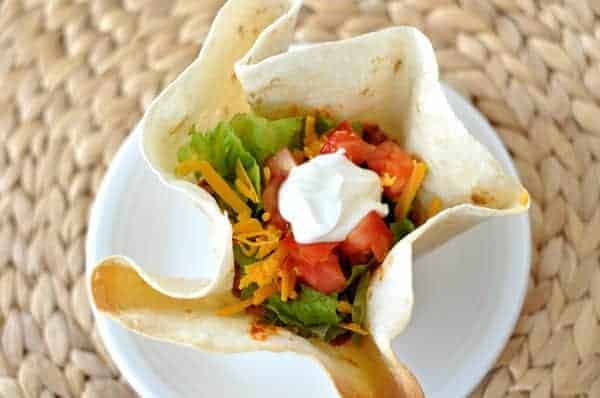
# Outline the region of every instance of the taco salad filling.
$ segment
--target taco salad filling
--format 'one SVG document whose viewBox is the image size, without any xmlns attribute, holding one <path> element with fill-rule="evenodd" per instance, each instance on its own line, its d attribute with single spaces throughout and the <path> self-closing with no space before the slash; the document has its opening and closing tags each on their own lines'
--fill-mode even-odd
<svg viewBox="0 0 600 398">
<path fill-rule="evenodd" d="M 365 326 L 367 291 L 372 273 L 383 262 L 393 245 L 441 209 L 442 203 L 436 196 L 425 203 L 415 199 L 427 172 L 427 165 L 392 140 L 376 125 L 360 121 L 335 121 L 323 112 L 312 115 L 271 120 L 252 114 L 239 114 L 203 133 L 191 127 L 188 139 L 179 149 L 175 174 L 199 185 L 211 193 L 232 224 L 235 273 L 233 292 L 239 301 L 217 311 L 220 316 L 232 316 L 244 312 L 255 315 L 259 324 L 284 327 L 304 337 L 318 338 L 336 345 L 367 334 Z"/>
</svg>

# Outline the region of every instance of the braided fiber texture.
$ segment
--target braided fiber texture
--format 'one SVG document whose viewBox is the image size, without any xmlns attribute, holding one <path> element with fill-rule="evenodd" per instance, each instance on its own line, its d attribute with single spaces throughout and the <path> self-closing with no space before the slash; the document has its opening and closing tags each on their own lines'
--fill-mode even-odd
<svg viewBox="0 0 600 398">
<path fill-rule="evenodd" d="M 0 0 L 0 397 L 130 397 L 136 395 L 121 378 L 95 330 L 84 284 L 84 244 L 88 209 L 110 159 L 155 95 L 195 57 L 222 0 Z M 600 396 L 600 132 L 600 0 L 586 0 L 308 0 L 296 39 L 303 41 L 320 41 L 349 37 L 395 24 L 418 26 L 433 40 L 444 79 L 464 94 L 488 117 L 509 149 L 532 198 L 533 261 L 528 294 L 517 328 L 494 368 L 474 393 L 472 397 L 503 397 Z"/>
</svg>

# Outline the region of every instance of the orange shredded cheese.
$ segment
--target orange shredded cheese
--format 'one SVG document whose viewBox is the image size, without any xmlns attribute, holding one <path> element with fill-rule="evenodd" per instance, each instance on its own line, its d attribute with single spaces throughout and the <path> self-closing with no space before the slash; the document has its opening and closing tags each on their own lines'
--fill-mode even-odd
<svg viewBox="0 0 600 398">
<path fill-rule="evenodd" d="M 250 209 L 246 204 L 228 184 L 214 169 L 208 161 L 194 161 L 197 162 L 196 167 L 202 174 L 209 185 L 238 215 L 245 216 L 249 216 L 251 213 Z"/>
<path fill-rule="evenodd" d="M 243 311 L 247 308 L 252 305 L 259 305 L 261 304 L 274 293 L 278 290 L 277 286 L 273 283 L 262 287 L 256 290 L 251 298 L 234 303 L 224 307 L 216 311 L 216 315 L 221 316 L 230 316 L 239 313 Z"/>
<path fill-rule="evenodd" d="M 296 274 L 293 270 L 281 268 L 279 275 L 281 279 L 280 288 L 281 286 L 281 291 L 280 295 L 282 301 L 286 302 L 290 298 L 292 299 L 296 298 L 295 286 L 296 280 Z"/>
<path fill-rule="evenodd" d="M 180 177 L 187 175 L 193 172 L 197 172 L 201 170 L 200 161 L 194 159 L 190 159 L 179 163 L 176 167 L 175 170 L 175 174 Z"/>
<path fill-rule="evenodd" d="M 340 323 L 339 325 L 340 327 L 351 331 L 361 335 L 368 335 L 369 333 L 365 330 L 358 324 L 356 323 L 351 322 L 349 323 Z"/>
<path fill-rule="evenodd" d="M 233 234 L 249 233 L 262 231 L 262 227 L 261 223 L 257 220 L 253 218 L 247 217 L 242 217 L 238 222 L 233 225 Z"/>
<path fill-rule="evenodd" d="M 352 306 L 349 302 L 342 300 L 338 302 L 337 309 L 340 313 L 351 313 L 352 311 Z"/>
<path fill-rule="evenodd" d="M 252 264 L 246 265 L 245 270 L 246 274 L 240 279 L 239 288 L 242 289 L 255 282 L 260 288 L 273 282 L 277 275 L 280 268 L 280 264 L 282 260 L 283 250 L 279 249 L 265 259 Z"/>
<path fill-rule="evenodd" d="M 265 182 L 266 183 L 268 183 L 270 181 L 271 177 L 271 171 L 269 167 L 267 166 L 266 165 L 263 169 L 263 175 Z"/>
<path fill-rule="evenodd" d="M 381 174 L 380 181 L 380 182 L 383 187 L 391 187 L 396 181 L 396 176 L 390 174 L 386 172 L 384 172 L 382 176 Z"/>
<path fill-rule="evenodd" d="M 281 291 L 280 296 L 282 301 L 285 302 L 288 300 L 289 294 L 290 293 L 289 274 L 288 272 L 282 269 L 280 272 L 281 282 Z"/>
<path fill-rule="evenodd" d="M 264 212 L 261 217 L 264 222 L 268 222 L 271 218 L 271 213 L 267 212 Z"/>
<path fill-rule="evenodd" d="M 261 259 L 265 257 L 272 252 L 278 247 L 279 240 L 281 236 L 281 231 L 272 226 L 263 227 L 258 220 L 252 218 L 253 222 L 242 218 L 238 223 L 234 225 L 234 231 L 233 238 L 239 245 L 245 254 L 252 252 L 252 256 Z"/>
<path fill-rule="evenodd" d="M 318 137 L 315 130 L 315 122 L 316 120 L 314 116 L 306 116 L 305 123 L 304 146 L 309 147 L 313 142 L 318 141 Z"/>
<path fill-rule="evenodd" d="M 273 241 L 265 242 L 259 246 L 255 256 L 256 256 L 257 259 L 262 259 L 264 258 L 275 250 L 278 246 L 278 239 L 277 241 Z"/>
<path fill-rule="evenodd" d="M 440 199 L 438 197 L 434 197 L 430 200 L 429 205 L 427 211 L 426 218 L 428 219 L 434 217 L 440 211 L 442 207 L 442 203 Z"/>
<path fill-rule="evenodd" d="M 322 147 L 325 141 L 321 139 L 314 142 L 309 146 L 304 146 L 304 151 L 308 158 L 312 158 L 320 154 Z"/>
<path fill-rule="evenodd" d="M 252 298 L 252 304 L 255 305 L 260 305 L 274 293 L 278 290 L 277 285 L 273 283 L 270 284 L 262 287 L 256 290 Z"/>
<path fill-rule="evenodd" d="M 258 195 L 256 190 L 246 171 L 238 157 L 236 164 L 236 179 L 234 183 L 239 192 L 254 203 L 258 203 L 259 201 Z"/>
<path fill-rule="evenodd" d="M 233 238 L 238 244 L 243 253 L 248 256 L 257 257 L 259 260 L 263 258 L 272 251 L 277 245 L 272 243 L 279 241 L 279 236 L 268 232 L 264 230 L 262 224 L 256 219 L 245 216 L 242 216 L 238 222 L 233 225 Z"/>
<path fill-rule="evenodd" d="M 307 157 L 312 158 L 319 154 L 324 143 L 323 139 L 318 137 L 315 130 L 315 116 L 307 116 L 305 122 L 304 148 L 304 152 Z"/>
<path fill-rule="evenodd" d="M 416 195 L 424 179 L 427 169 L 426 165 L 424 163 L 413 160 L 413 169 L 411 175 L 407 184 L 404 188 L 395 208 L 395 215 L 397 219 L 401 219 L 405 218 Z"/>
<path fill-rule="evenodd" d="M 224 307 L 216 311 L 216 315 L 221 316 L 230 316 L 238 313 L 243 311 L 253 303 L 253 299 L 252 298 L 238 302 L 232 304 Z"/>
</svg>

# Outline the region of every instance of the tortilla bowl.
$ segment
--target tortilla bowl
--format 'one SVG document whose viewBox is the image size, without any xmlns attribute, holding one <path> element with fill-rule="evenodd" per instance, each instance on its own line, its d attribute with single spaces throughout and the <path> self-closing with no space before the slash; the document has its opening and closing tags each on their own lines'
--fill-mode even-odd
<svg viewBox="0 0 600 398">
<path fill-rule="evenodd" d="M 149 166 L 165 184 L 189 198 L 207 217 L 211 227 L 209 249 L 217 260 L 215 277 L 208 279 L 171 278 L 147 272 L 145 266 L 121 255 L 105 258 L 89 271 L 89 288 L 93 307 L 129 329 L 146 336 L 203 350 L 228 353 L 261 350 L 296 353 L 310 357 L 326 371 L 343 397 L 419 397 L 423 395 L 416 378 L 395 358 L 390 342 L 408 325 L 413 305 L 412 276 L 413 257 L 428 251 L 488 218 L 526 212 L 529 206 L 529 196 L 517 180 L 506 174 L 490 153 L 468 133 L 449 107 L 441 89 L 434 52 L 427 38 L 414 28 L 396 27 L 347 40 L 316 45 L 291 52 L 286 52 L 302 2 L 289 0 L 230 0 L 220 11 L 198 57 L 152 104 L 141 121 L 143 154 Z M 312 113 L 323 109 L 337 119 L 368 120 L 378 124 L 397 142 L 422 159 L 430 169 L 418 197 L 425 201 L 434 196 L 440 198 L 445 208 L 395 245 L 372 278 L 368 289 L 366 325 L 369 335 L 359 345 L 347 344 L 337 346 L 301 337 L 282 328 L 259 326 L 250 314 L 228 317 L 216 316 L 217 309 L 236 301 L 231 292 L 234 276 L 231 224 L 212 196 L 197 185 L 174 175 L 177 148 L 187 139 L 187 131 L 193 124 L 203 131 L 238 113 L 251 112 L 270 118 Z"/>
</svg>

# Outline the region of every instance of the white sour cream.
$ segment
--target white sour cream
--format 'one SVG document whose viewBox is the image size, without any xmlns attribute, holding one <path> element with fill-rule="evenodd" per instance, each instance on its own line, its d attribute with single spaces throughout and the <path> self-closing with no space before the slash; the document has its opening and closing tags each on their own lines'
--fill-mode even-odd
<svg viewBox="0 0 600 398">
<path fill-rule="evenodd" d="M 344 156 L 343 149 L 335 153 L 319 155 L 305 163 L 292 169 L 289 175 L 280 188 L 278 200 L 279 210 L 283 218 L 291 224 L 295 239 L 300 243 L 332 242 L 344 240 L 365 215 L 374 210 L 383 217 L 388 214 L 388 206 L 381 202 L 382 190 L 379 177 L 375 172 L 357 166 Z"/>
</svg>

